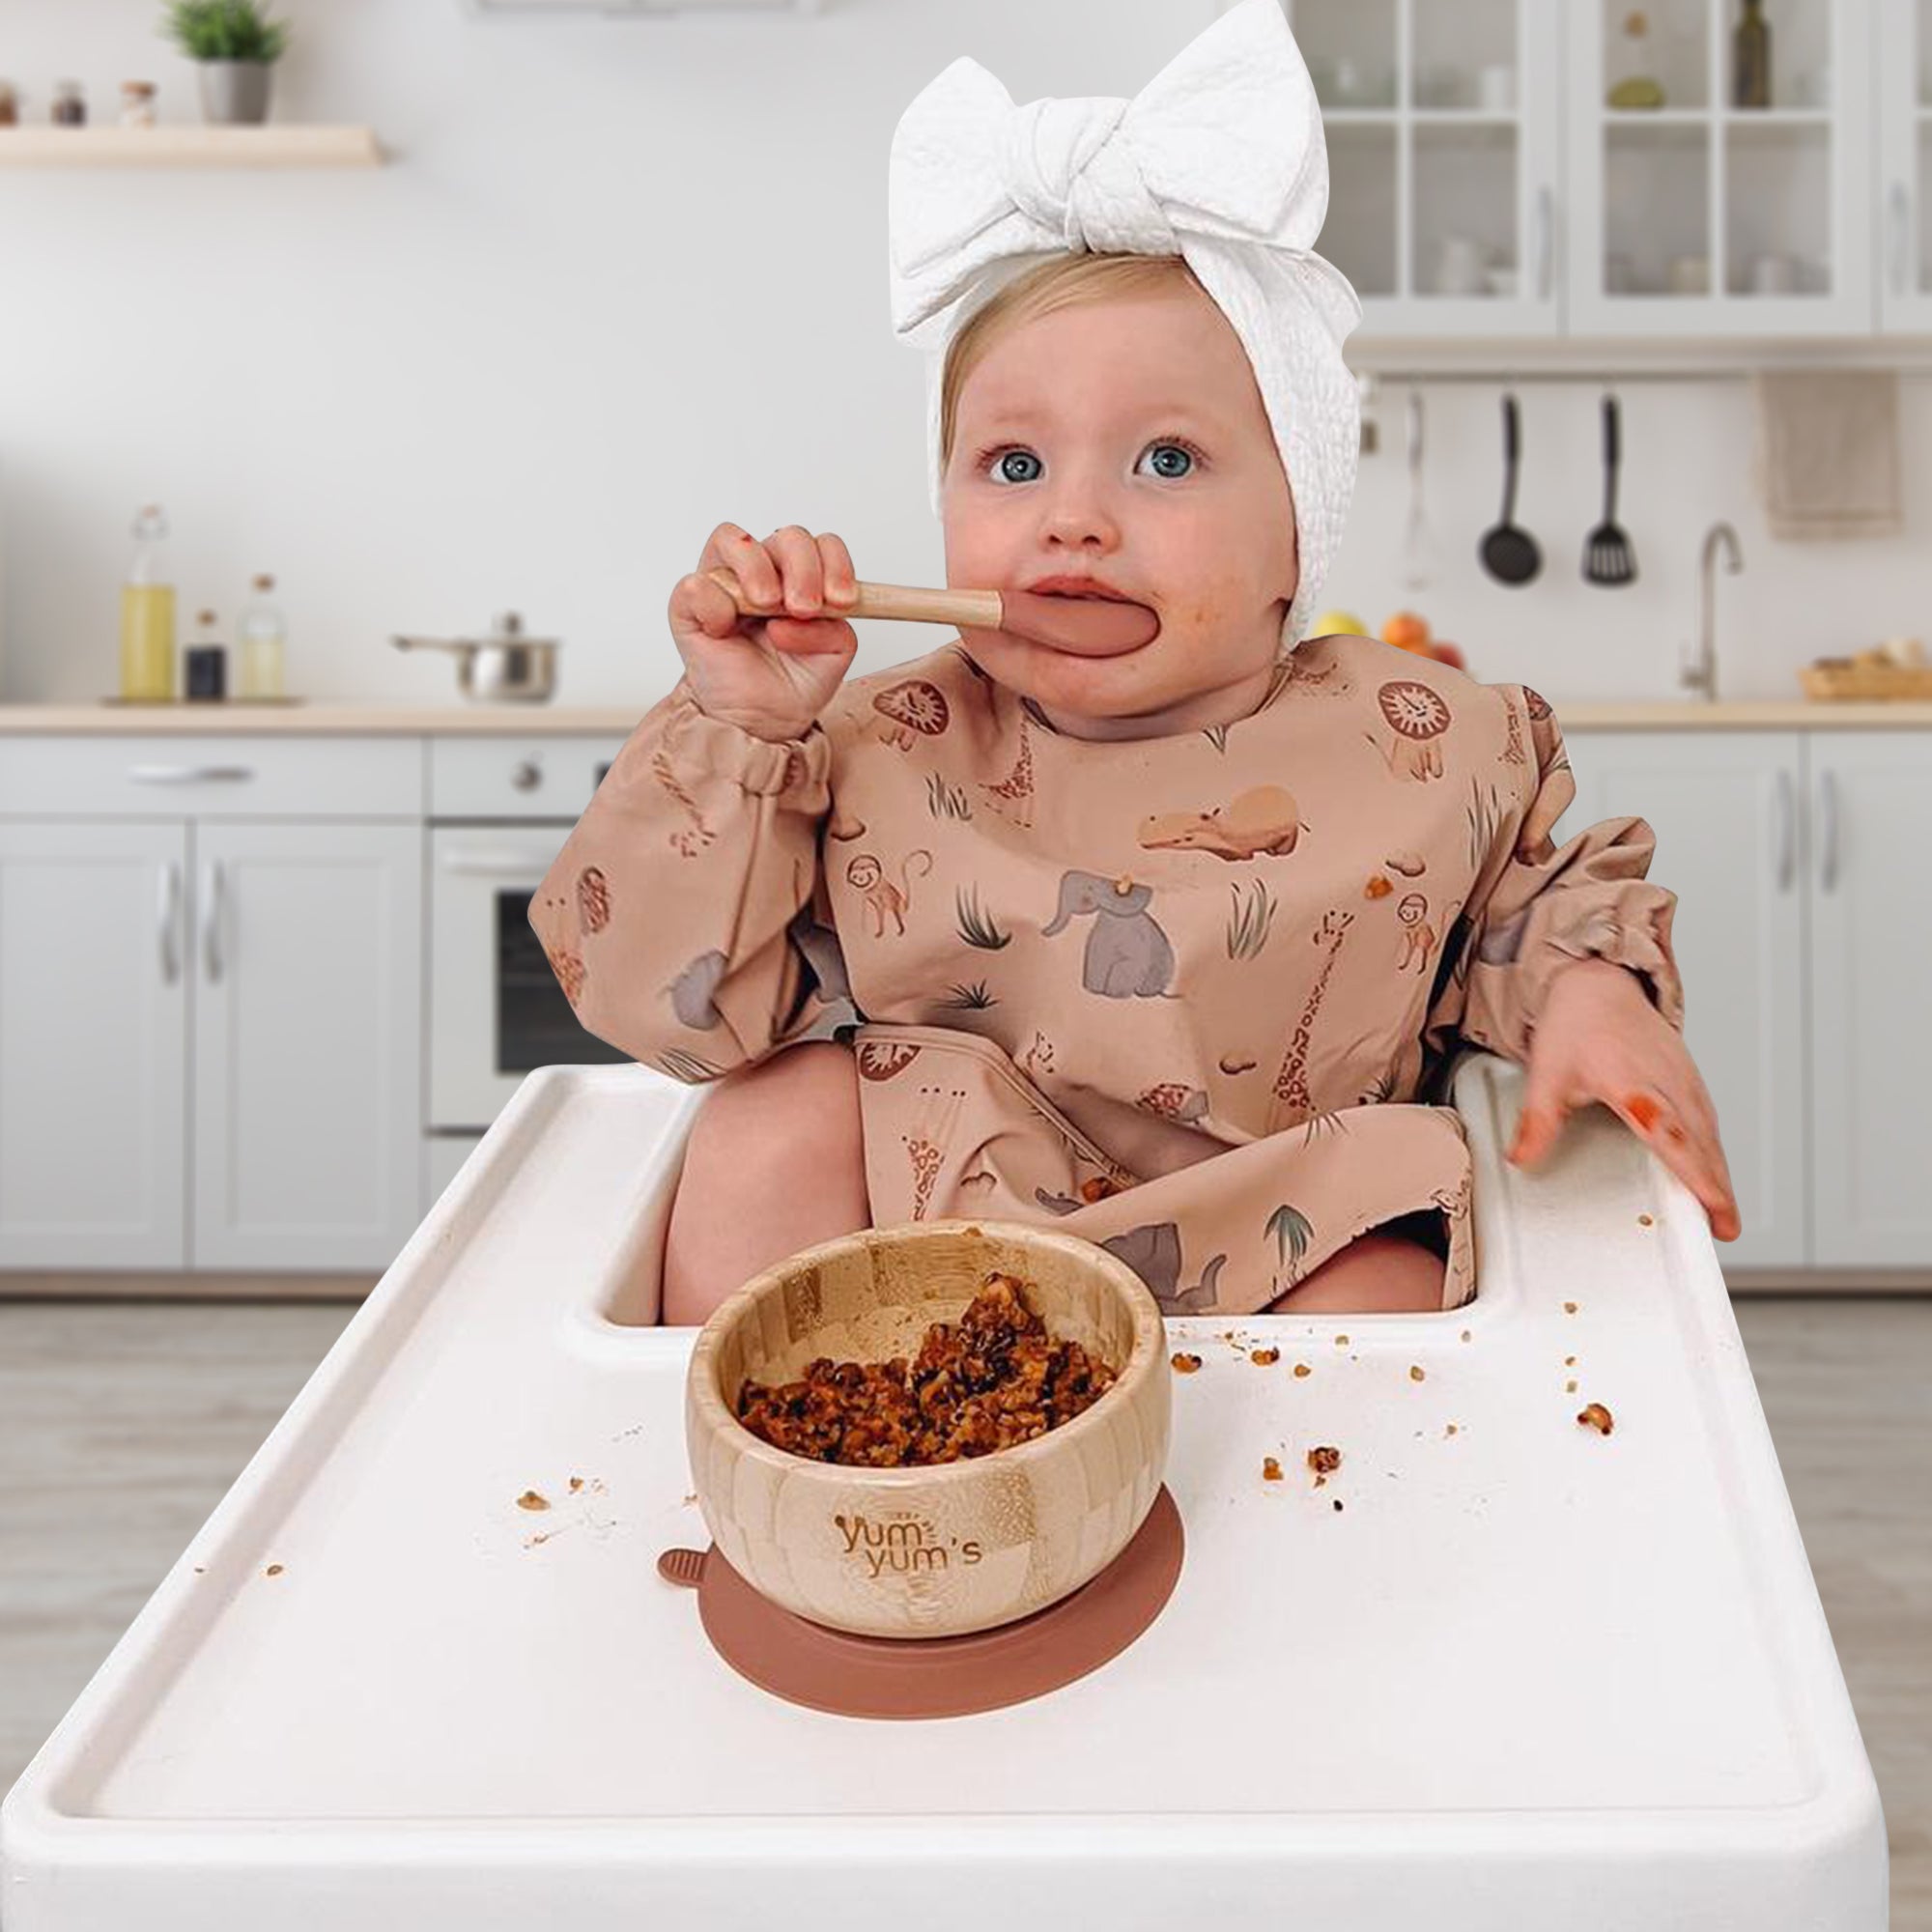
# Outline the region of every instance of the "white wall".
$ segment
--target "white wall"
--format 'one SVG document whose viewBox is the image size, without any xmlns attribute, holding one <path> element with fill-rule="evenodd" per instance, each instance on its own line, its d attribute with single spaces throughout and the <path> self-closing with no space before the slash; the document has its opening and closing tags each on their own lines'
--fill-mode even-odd
<svg viewBox="0 0 1932 1932">
<path fill-rule="evenodd" d="M 982 60 L 1015 96 L 1133 93 L 1219 11 L 1215 0 L 828 0 L 820 16 L 477 21 L 455 0 L 279 0 L 296 39 L 277 75 L 277 120 L 371 124 L 390 156 L 381 170 L 307 173 L 0 171 L 0 698 L 83 701 L 115 689 L 119 587 L 135 505 L 158 498 L 171 514 L 183 622 L 207 603 L 229 624 L 251 572 L 273 570 L 292 622 L 290 687 L 319 698 L 453 698 L 453 662 L 390 650 L 390 632 L 474 633 L 509 606 L 538 634 L 563 637 L 561 701 L 647 705 L 676 675 L 662 608 L 714 522 L 730 517 L 760 534 L 792 520 L 846 536 L 863 576 L 941 582 L 940 539 L 925 499 L 920 357 L 892 338 L 885 287 L 886 163 L 893 126 L 914 93 L 958 52 Z M 1474 553 L 1500 501 L 1499 426 L 1489 387 L 1432 388 L 1429 513 L 1448 562 L 1439 590 L 1412 601 L 1393 582 L 1406 499 L 1400 389 L 1393 389 L 1328 597 L 1374 621 L 1415 600 L 1488 677 L 1530 677 L 1552 697 L 1672 696 L 1678 648 L 1695 617 L 1695 547 L 1711 518 L 1737 523 L 1747 570 L 1719 582 L 1726 694 L 1793 696 L 1798 663 L 1897 632 L 1932 634 L 1921 551 L 1932 384 L 1905 382 L 1908 533 L 1897 541 L 1774 546 L 1750 497 L 1748 392 L 1737 382 L 1626 387 L 1624 509 L 1644 577 L 1615 593 L 1578 581 L 1581 541 L 1599 510 L 1597 389 L 1527 390 L 1520 516 L 1550 555 L 1538 585 L 1511 592 L 1482 577 Z M 41 121 L 54 78 L 81 78 L 97 119 L 112 119 L 124 77 L 158 79 L 163 119 L 198 119 L 191 69 L 153 32 L 159 0 L 0 0 L 0 68 Z M 863 624 L 862 670 L 931 649 L 937 629 Z"/>
</svg>

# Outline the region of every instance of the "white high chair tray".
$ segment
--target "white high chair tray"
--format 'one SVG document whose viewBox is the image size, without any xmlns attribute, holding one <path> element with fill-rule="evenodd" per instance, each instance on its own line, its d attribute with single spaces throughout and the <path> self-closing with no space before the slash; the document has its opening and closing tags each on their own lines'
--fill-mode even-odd
<svg viewBox="0 0 1932 1932">
<path fill-rule="evenodd" d="M 656 1575 L 663 1548 L 707 1544 L 683 1448 L 682 1388 L 694 1330 L 652 1327 L 656 1267 L 685 1135 L 703 1095 L 641 1067 L 551 1067 L 530 1075 L 9 1797 L 0 1818 L 0 1913 L 11 1932 L 323 1932 L 323 1928 L 834 1928 L 902 1912 L 923 1928 L 1014 1925 L 1405 1927 L 1748 1925 L 1756 1932 L 1885 1926 L 1886 1849 L 1879 1802 L 1700 1208 L 1605 1110 L 1575 1117 L 1553 1162 L 1527 1178 L 1499 1160 L 1520 1070 L 1472 1054 L 1453 1089 L 1475 1151 L 1479 1299 L 1447 1317 L 1176 1319 L 1171 1339 L 1204 1365 L 1177 1381 L 1169 1485 L 1185 1522 L 1186 1560 L 1172 1601 L 1134 1645 L 1092 1675 L 1034 1702 L 973 1718 L 888 1723 L 811 1713 L 753 1689 L 708 1647 L 695 1597 Z M 1318 1443 L 1341 1449 L 1341 1468 L 1318 1489 L 1304 1458 Z M 1575 1419 L 1595 1400 L 1615 1417 L 1607 1438 Z M 1278 1345 L 1280 1363 L 1257 1367 L 1243 1346 Z"/>
</svg>

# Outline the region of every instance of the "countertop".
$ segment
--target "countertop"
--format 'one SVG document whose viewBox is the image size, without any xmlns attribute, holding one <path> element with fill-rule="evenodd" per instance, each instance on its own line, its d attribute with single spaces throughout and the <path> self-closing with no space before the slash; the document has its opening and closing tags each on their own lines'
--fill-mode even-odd
<svg viewBox="0 0 1932 1932">
<path fill-rule="evenodd" d="M 215 701 L 134 706 L 57 702 L 0 705 L 0 734 L 84 734 L 120 736 L 252 735 L 460 736 L 629 735 L 653 699 L 631 706 L 564 706 L 550 704 L 406 705 L 338 701 L 267 705 Z M 1932 728 L 1932 702 L 1906 701 L 1564 702 L 1551 699 L 1558 721 L 1567 729 L 1661 729 Z"/>
</svg>

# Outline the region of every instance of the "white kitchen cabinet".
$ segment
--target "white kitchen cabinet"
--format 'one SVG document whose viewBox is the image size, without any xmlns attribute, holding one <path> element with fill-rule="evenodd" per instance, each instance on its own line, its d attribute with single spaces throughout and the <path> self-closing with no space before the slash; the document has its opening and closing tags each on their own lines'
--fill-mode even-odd
<svg viewBox="0 0 1932 1932">
<path fill-rule="evenodd" d="M 1877 125 L 1881 154 L 1877 188 L 1881 213 L 1878 293 L 1880 327 L 1889 333 L 1932 332 L 1932 0 L 1880 0 Z"/>
<path fill-rule="evenodd" d="M 1744 1233 L 1720 1251 L 1727 1267 L 1789 1268 L 1806 1266 L 1811 1239 L 1806 1186 L 1806 1047 L 1802 831 L 1803 740 L 1799 732 L 1593 732 L 1566 731 L 1578 795 L 1555 835 L 1560 841 L 1599 819 L 1634 815 L 1649 821 L 1658 842 L 1649 876 L 1679 895 L 1672 936 L 1686 986 L 1685 1042 L 1712 1095 L 1739 1204 Z"/>
<path fill-rule="evenodd" d="M 1916 731 L 1818 731 L 1807 734 L 1808 795 L 1813 835 L 1809 877 L 1814 1264 L 1920 1268 L 1932 1261 L 1932 1032 L 1927 1023 L 1932 947 L 1932 736 Z"/>
<path fill-rule="evenodd" d="M 1932 739 L 1920 730 L 1805 732 L 1566 732 L 1579 791 L 1557 838 L 1605 816 L 1642 815 L 1658 835 L 1651 876 L 1680 895 L 1674 937 L 1687 986 L 1685 1039 L 1714 1096 L 1744 1223 L 1742 1238 L 1722 1250 L 1727 1268 L 1932 1268 L 1932 1037 L 1915 1016 L 1924 1005 L 1932 940 Z"/>
<path fill-rule="evenodd" d="M 0 762 L 0 1268 L 42 1270 L 360 1271 L 387 1266 L 421 1213 L 424 750 L 420 740 L 116 739 L 45 735 L 7 739 Z"/>
<path fill-rule="evenodd" d="M 1875 227 L 1872 0 L 1822 0 L 1766 10 L 1772 32 L 1772 98 L 1766 109 L 1732 106 L 1732 36 L 1741 11 L 1733 0 L 1652 0 L 1644 66 L 1666 97 L 1657 108 L 1611 108 L 1607 95 L 1638 61 L 1624 27 L 1634 9 L 1624 0 L 1568 0 L 1567 28 L 1568 325 L 1575 334 L 1626 336 L 1869 334 L 1875 325 L 1871 267 Z"/>
<path fill-rule="evenodd" d="M 185 1195 L 186 828 L 181 822 L 73 824 L 0 820 L 0 1268 L 179 1269 L 186 1255 Z"/>
<path fill-rule="evenodd" d="M 1350 276 L 1363 301 L 1362 338 L 1868 336 L 1879 327 L 1932 328 L 1932 110 L 1919 64 L 1932 0 L 1889 0 L 1883 43 L 1871 0 L 1816 0 L 1766 10 L 1772 32 L 1772 105 L 1758 110 L 1731 104 L 1735 0 L 1283 0 L 1322 107 L 1330 174 L 1329 213 L 1319 246 Z M 1609 92 L 1640 67 L 1664 92 L 1661 107 L 1610 107 Z M 1875 269 L 1882 244 L 1900 292 L 1881 311 Z M 1638 11 L 1650 25 L 1641 53 L 1624 29 Z"/>
<path fill-rule="evenodd" d="M 416 825 L 209 823 L 194 825 L 193 1211 L 190 1264 L 201 1268 L 323 1270 L 387 1266 L 419 1220 L 423 1023 L 422 834 Z"/>
<path fill-rule="evenodd" d="M 1363 334 L 1373 336 L 1549 335 L 1560 327 L 1557 234 L 1562 106 L 1559 9 L 1545 0 L 1286 0 L 1287 12 L 1321 104 L 1331 178 L 1329 209 L 1320 246 L 1352 282 L 1364 305 Z"/>
</svg>

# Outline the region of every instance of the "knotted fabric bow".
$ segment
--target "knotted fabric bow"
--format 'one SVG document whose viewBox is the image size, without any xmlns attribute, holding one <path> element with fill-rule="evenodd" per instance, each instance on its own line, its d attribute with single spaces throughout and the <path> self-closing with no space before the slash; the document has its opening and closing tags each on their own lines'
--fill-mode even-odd
<svg viewBox="0 0 1932 1932">
<path fill-rule="evenodd" d="M 934 512 L 940 508 L 942 383 L 947 347 L 961 327 L 1007 282 L 1051 255 L 1077 252 L 1180 255 L 1228 319 L 1246 351 L 1289 481 L 1295 512 L 1300 580 L 1282 631 L 1284 652 L 1302 638 L 1348 519 L 1359 451 L 1359 393 L 1341 348 L 1362 314 L 1353 287 L 1313 248 L 1327 210 L 1328 171 L 1321 119 L 1311 80 L 1277 0 L 1242 0 L 1179 53 L 1131 100 L 1108 97 L 1044 99 L 1017 106 L 994 75 L 968 56 L 952 61 L 909 105 L 895 130 L 890 167 L 891 299 L 895 333 L 925 351 L 929 480 Z"/>
</svg>

